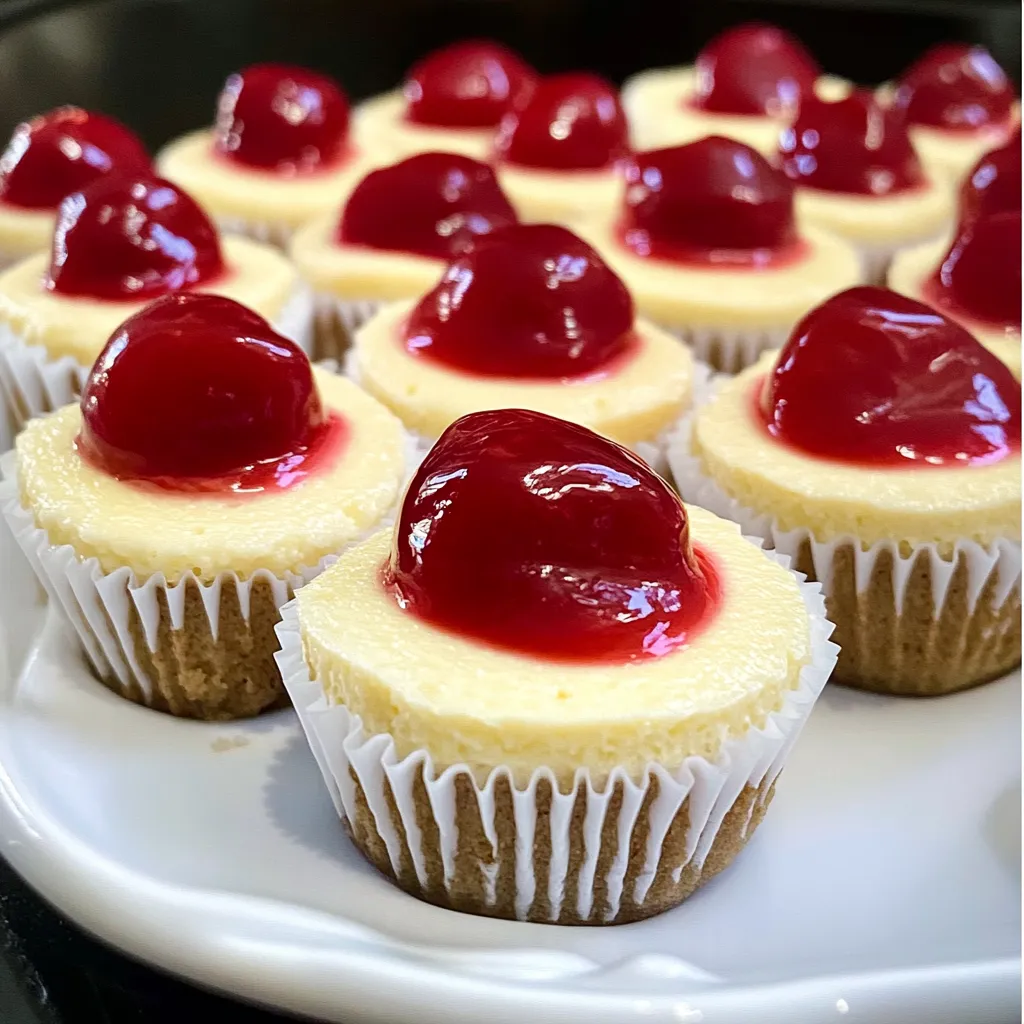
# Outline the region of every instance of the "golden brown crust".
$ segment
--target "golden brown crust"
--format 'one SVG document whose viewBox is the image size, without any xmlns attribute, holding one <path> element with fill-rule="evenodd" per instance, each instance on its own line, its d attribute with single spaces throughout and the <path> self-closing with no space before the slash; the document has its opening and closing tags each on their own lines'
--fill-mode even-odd
<svg viewBox="0 0 1024 1024">
<path fill-rule="evenodd" d="M 577 899 L 585 857 L 584 824 L 587 791 L 581 783 L 570 820 L 568 864 L 560 913 L 552 922 L 548 893 L 551 852 L 551 787 L 542 779 L 536 788 L 536 820 L 533 853 L 535 895 L 527 914 L 527 921 L 568 925 L 621 924 L 648 918 L 676 906 L 730 864 L 759 825 L 774 795 L 774 786 L 746 786 L 725 816 L 703 864 L 686 863 L 685 845 L 689 822 L 687 802 L 680 808 L 665 837 L 654 879 L 640 904 L 631 897 L 647 859 L 650 811 L 658 795 L 658 778 L 652 777 L 630 837 L 628 859 L 618 913 L 609 921 L 608 877 L 618 850 L 617 820 L 622 798 L 622 783 L 613 792 L 602 832 L 593 885 L 593 900 L 588 917 L 579 916 Z M 357 847 L 381 872 L 413 896 L 446 909 L 497 918 L 516 919 L 515 858 L 516 828 L 508 779 L 499 779 L 494 789 L 497 850 L 493 850 L 483 830 L 474 783 L 466 773 L 457 779 L 455 821 L 458 836 L 453 876 L 446 887 L 438 829 L 422 778 L 417 780 L 413 793 L 425 867 L 426 884 L 419 883 L 408 848 L 408 841 L 389 788 L 386 792 L 392 825 L 401 843 L 397 877 L 357 775 L 351 772 L 355 788 L 355 817 L 345 825 Z M 493 899 L 488 898 L 487 872 L 494 876 Z"/>
<path fill-rule="evenodd" d="M 981 590 L 973 611 L 969 610 L 967 556 L 961 553 L 942 608 L 935 614 L 929 552 L 921 551 L 907 581 L 901 612 L 897 612 L 893 583 L 893 556 L 887 552 L 880 553 L 865 591 L 857 593 L 852 544 L 836 550 L 826 604 L 828 616 L 837 626 L 832 638 L 842 648 L 832 680 L 853 687 L 895 695 L 936 696 L 970 688 L 1005 674 L 1021 662 L 1021 597 L 1019 584 L 999 609 L 992 606 L 998 578 L 994 569 Z M 815 580 L 809 541 L 803 547 L 794 567 Z"/>
<path fill-rule="evenodd" d="M 249 620 L 243 618 L 235 586 L 222 586 L 217 636 L 214 640 L 198 585 L 193 580 L 186 583 L 183 627 L 174 630 L 164 590 L 157 591 L 160 615 L 155 652 L 149 649 L 138 613 L 129 598 L 130 628 L 135 658 L 151 683 L 148 695 L 135 680 L 126 686 L 113 673 L 104 674 L 103 682 L 115 692 L 135 702 L 178 717 L 215 721 L 224 721 L 252 717 L 265 710 L 287 705 L 287 698 L 274 657 L 278 644 L 274 626 L 281 617 L 268 580 L 256 580 L 251 584 Z"/>
</svg>

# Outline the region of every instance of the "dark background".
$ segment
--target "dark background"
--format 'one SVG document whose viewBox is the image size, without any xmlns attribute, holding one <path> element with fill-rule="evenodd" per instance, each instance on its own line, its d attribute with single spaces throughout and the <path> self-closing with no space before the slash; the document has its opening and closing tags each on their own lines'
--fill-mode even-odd
<svg viewBox="0 0 1024 1024">
<path fill-rule="evenodd" d="M 589 67 L 618 81 L 645 67 L 689 62 L 706 39 L 727 25 L 753 18 L 772 21 L 800 35 L 828 71 L 870 85 L 892 77 L 935 41 L 963 40 L 985 44 L 1020 86 L 1021 9 L 1018 0 L 505 0 L 102 0 L 73 4 L 28 0 L 0 0 L 0 142 L 17 121 L 68 101 L 117 116 L 135 128 L 152 148 L 211 120 L 215 98 L 225 74 L 250 62 L 272 59 L 306 64 L 336 75 L 355 101 L 396 85 L 411 62 L 430 49 L 465 35 L 492 36 L 512 45 L 542 72 Z M 0 1024 L 188 1024 L 208 1018 L 222 1024 L 269 1024 L 282 1019 L 209 996 L 132 963 L 87 938 L 33 895 L 0 860 Z"/>
</svg>

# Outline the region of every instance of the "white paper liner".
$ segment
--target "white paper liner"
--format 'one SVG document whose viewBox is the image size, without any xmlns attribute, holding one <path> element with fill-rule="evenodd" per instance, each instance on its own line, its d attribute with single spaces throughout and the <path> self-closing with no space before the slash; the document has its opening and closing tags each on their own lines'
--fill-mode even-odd
<svg viewBox="0 0 1024 1024">
<path fill-rule="evenodd" d="M 664 428 L 654 439 L 637 441 L 628 447 L 652 467 L 657 473 L 667 478 L 670 468 L 667 457 L 669 441 L 679 427 L 677 421 Z M 715 375 L 710 368 L 698 359 L 694 359 L 691 386 L 691 405 L 696 406 L 705 401 L 713 387 Z M 344 354 L 341 365 L 341 372 L 358 386 L 363 387 L 355 349 L 351 348 Z M 418 451 L 418 465 L 437 441 L 437 437 L 428 437 L 406 428 Z"/>
<path fill-rule="evenodd" d="M 780 348 L 787 340 L 793 326 L 769 328 L 732 328 L 668 325 L 661 325 L 670 333 L 685 343 L 692 351 L 696 359 L 722 372 L 735 374 L 757 361 L 765 350 Z"/>
<path fill-rule="evenodd" d="M 79 398 L 91 367 L 85 367 L 68 355 L 54 360 L 43 345 L 33 343 L 7 323 L 0 322 L 0 453 L 11 448 L 14 437 L 29 419 L 55 410 Z M 299 283 L 282 308 L 274 326 L 278 332 L 294 341 L 308 354 L 312 353 L 314 306 L 313 293 L 305 283 Z"/>
<path fill-rule="evenodd" d="M 280 222 L 265 222 L 253 221 L 240 217 L 218 216 L 214 218 L 219 231 L 225 234 L 240 235 L 285 250 L 289 243 L 297 227 Z"/>
<path fill-rule="evenodd" d="M 669 442 L 667 458 L 677 488 L 684 501 L 703 507 L 722 517 L 738 523 L 745 535 L 759 537 L 765 545 L 795 561 L 805 544 L 809 545 L 815 576 L 821 583 L 826 597 L 831 593 L 834 561 L 837 551 L 848 546 L 853 550 L 856 591 L 861 594 L 867 590 L 879 557 L 886 553 L 891 554 L 893 595 L 897 614 L 901 614 L 907 586 L 918 557 L 926 551 L 929 563 L 934 616 L 940 616 L 961 555 L 965 557 L 967 572 L 967 605 L 969 614 L 973 614 L 979 597 L 994 570 L 997 574 L 992 607 L 999 609 L 1020 584 L 1022 563 L 1021 543 L 1009 538 L 999 538 L 989 548 L 968 539 L 957 540 L 951 557 L 943 557 L 935 543 L 913 545 L 907 553 L 903 553 L 898 539 L 879 541 L 865 548 L 854 534 L 820 540 L 806 527 L 785 530 L 772 518 L 740 504 L 704 473 L 691 448 L 692 416 L 686 416 Z"/>
<path fill-rule="evenodd" d="M 551 785 L 550 829 L 552 845 L 548 883 L 551 920 L 558 920 L 568 865 L 570 827 L 578 786 L 586 786 L 585 852 L 579 878 L 577 913 L 582 920 L 590 918 L 602 831 L 617 784 L 622 783 L 623 795 L 618 820 L 619 849 L 607 877 L 607 921 L 619 913 L 633 827 L 653 777 L 658 780 L 658 797 L 651 805 L 646 861 L 631 895 L 637 906 L 643 903 L 658 869 L 662 843 L 683 802 L 689 800 L 684 864 L 677 866 L 676 881 L 686 865 L 702 866 L 726 814 L 747 786 L 759 788 L 762 801 L 776 778 L 837 661 L 838 647 L 828 639 L 834 627 L 826 618 L 820 585 L 800 582 L 801 593 L 811 621 L 811 662 L 801 671 L 798 687 L 787 694 L 779 710 L 769 715 L 764 725 L 725 743 L 714 761 L 693 755 L 678 769 L 650 763 L 639 782 L 617 768 L 599 790 L 586 769 L 578 769 L 570 793 L 561 792 L 552 771 L 540 766 L 523 789 L 517 789 L 507 768 L 494 768 L 483 786 L 474 783 L 481 821 L 496 860 L 498 853 L 495 788 L 500 777 L 509 779 L 516 826 L 515 916 L 525 920 L 538 886 L 532 869 L 537 786 L 544 779 Z M 415 815 L 414 782 L 422 776 L 439 829 L 446 887 L 451 888 L 458 837 L 455 821 L 457 775 L 474 776 L 465 765 L 451 766 L 438 775 L 428 751 L 421 750 L 399 759 L 390 735 L 365 736 L 360 719 L 341 705 L 330 705 L 318 684 L 311 680 L 302 655 L 296 601 L 288 603 L 276 628 L 280 643 L 277 658 L 281 674 L 339 816 L 354 821 L 356 788 L 349 769 L 357 776 L 397 877 L 400 873 L 401 841 L 392 823 L 383 783 L 387 778 L 402 821 L 419 882 L 427 887 L 426 865 Z M 787 557 L 765 552 L 786 568 Z M 487 891 L 493 903 L 493 880 Z"/>
<path fill-rule="evenodd" d="M 218 635 L 222 587 L 235 587 L 243 619 L 248 623 L 251 591 L 257 580 L 268 582 L 276 609 L 283 607 L 292 592 L 312 580 L 336 560 L 345 550 L 393 523 L 398 504 L 360 534 L 311 566 L 303 566 L 279 576 L 263 568 L 244 578 L 226 571 L 207 583 L 189 572 L 170 585 L 162 573 L 143 578 L 126 566 L 105 574 L 96 558 L 82 559 L 71 545 L 51 545 L 46 531 L 36 526 L 31 512 L 22 505 L 18 491 L 15 452 L 0 455 L 0 512 L 50 598 L 74 628 L 96 673 L 103 678 L 114 677 L 125 687 L 135 681 L 147 699 L 152 697 L 154 685 L 135 657 L 130 627 L 132 607 L 137 612 L 149 650 L 156 652 L 162 595 L 168 607 L 173 630 L 181 629 L 184 623 L 185 598 L 190 581 L 197 585 L 214 641 Z M 405 468 L 400 493 L 418 461 L 410 442 L 406 439 Z"/>
</svg>

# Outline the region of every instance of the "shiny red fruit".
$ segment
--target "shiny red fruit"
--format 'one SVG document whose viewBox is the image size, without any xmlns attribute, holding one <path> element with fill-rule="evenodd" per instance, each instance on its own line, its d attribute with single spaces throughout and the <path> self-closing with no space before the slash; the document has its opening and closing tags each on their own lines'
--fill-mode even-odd
<svg viewBox="0 0 1024 1024">
<path fill-rule="evenodd" d="M 763 264 L 793 248 L 797 241 L 793 204 L 794 188 L 790 181 L 755 150 L 734 140 L 714 136 L 686 145 L 637 154 L 627 167 L 624 217 L 621 226 L 623 242 L 639 255 L 690 263 Z"/>
<path fill-rule="evenodd" d="M 821 69 L 800 42 L 779 28 L 758 23 L 747 23 L 725 31 L 707 44 L 697 57 L 697 89 L 692 103 L 697 108 L 710 113 L 777 117 L 791 117 L 805 96 L 811 95 Z"/>
<path fill-rule="evenodd" d="M 783 443 L 821 459 L 881 468 L 922 468 L 995 462 L 1020 449 L 1021 387 L 1008 368 L 959 325 L 928 305 L 879 287 L 859 287 L 838 294 L 810 312 L 793 331 L 760 393 L 758 411 L 770 433 Z"/>
<path fill-rule="evenodd" d="M 446 128 L 493 128 L 510 107 L 526 98 L 536 82 L 536 73 L 514 52 L 494 42 L 470 40 L 457 43 L 431 53 L 412 68 L 403 89 L 407 101 L 406 118 L 414 124 Z"/>
<path fill-rule="evenodd" d="M 575 662 L 624 662 L 667 654 L 692 640 L 713 617 L 720 601 L 720 584 L 711 555 L 691 544 L 686 510 L 667 485 L 636 455 L 584 428 L 539 413 L 510 409 L 469 414 L 447 429 L 422 463 L 406 494 L 384 580 L 406 611 L 450 632 L 524 655 Z"/>
<path fill-rule="evenodd" d="M 868 91 L 856 91 L 838 102 L 826 102 L 812 96 L 805 98 L 795 123 L 780 136 L 779 154 L 783 171 L 797 184 L 825 191 L 873 196 L 887 196 L 919 187 L 927 180 L 911 142 L 904 118 L 897 110 L 883 108 Z"/>
<path fill-rule="evenodd" d="M 986 49 L 964 44 L 942 44 L 929 50 L 903 74 L 897 85 L 895 107 L 904 111 L 909 123 L 951 130 L 973 130 L 1005 124 L 1011 116 L 1015 97 L 1008 78 Z"/>
<path fill-rule="evenodd" d="M 0 202 L 28 209 L 54 209 L 66 195 L 113 171 L 126 172 L 148 172 L 150 161 L 140 138 L 115 119 L 66 105 L 17 126 L 0 160 Z"/>
<path fill-rule="evenodd" d="M 325 416 L 307 357 L 292 342 L 276 333 L 264 318 L 228 298 L 202 294 L 165 296 L 125 321 L 112 336 L 91 371 L 81 401 L 83 423 L 77 446 L 85 459 L 95 467 L 122 480 L 148 482 L 170 489 L 237 492 L 288 486 L 307 476 L 330 434 L 339 429 Z"/>
<path fill-rule="evenodd" d="M 219 97 L 215 126 L 215 150 L 231 161 L 250 167 L 286 174 L 307 173 L 330 167 L 345 154 L 348 139 L 349 105 L 346 96 L 332 79 L 304 68 L 283 64 L 266 63 L 253 65 L 229 77 Z"/>
<path fill-rule="evenodd" d="M 516 213 L 501 189 L 491 167 L 467 157 L 448 153 L 423 153 L 368 174 L 353 191 L 344 208 L 335 238 L 343 244 L 366 246 L 386 251 L 403 252 L 448 261 L 463 253 L 477 237 L 517 222 Z"/>
<path fill-rule="evenodd" d="M 1021 328 L 1022 278 L 1021 252 L 1022 234 L 1021 211 L 1015 210 L 976 218 L 963 227 L 934 276 L 925 286 L 926 298 L 941 309 L 986 326 Z"/>
<path fill-rule="evenodd" d="M 959 206 L 960 222 L 963 226 L 982 216 L 998 213 L 1020 211 L 1022 203 L 1022 168 L 1020 131 L 1019 126 L 1012 139 L 1004 146 L 984 155 L 962 182 L 959 193 Z"/>
<path fill-rule="evenodd" d="M 549 225 L 517 225 L 481 237 L 468 252 L 450 265 L 438 285 L 421 300 L 411 313 L 404 332 L 408 351 L 464 372 L 478 375 L 530 379 L 557 379 L 599 372 L 634 346 L 632 298 L 626 288 L 593 249 L 565 228 Z"/>
<path fill-rule="evenodd" d="M 567 73 L 542 78 L 526 102 L 510 110 L 501 121 L 495 144 L 498 157 L 508 163 L 533 168 L 568 171 L 609 169 L 629 154 L 628 127 L 616 87 L 599 76 L 586 73 Z"/>
</svg>

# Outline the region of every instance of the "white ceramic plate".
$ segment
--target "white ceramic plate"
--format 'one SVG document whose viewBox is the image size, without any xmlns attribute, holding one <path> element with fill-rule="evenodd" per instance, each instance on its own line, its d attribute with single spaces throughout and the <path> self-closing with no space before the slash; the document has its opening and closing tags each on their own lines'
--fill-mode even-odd
<svg viewBox="0 0 1024 1024">
<path fill-rule="evenodd" d="M 458 915 L 417 902 L 394 888 L 360 858 L 342 831 L 293 715 L 284 712 L 244 725 L 190 724 L 138 708 L 108 693 L 87 673 L 70 639 L 33 599 L 35 585 L 9 551 L 0 555 L 0 837 L 4 854 L 31 885 L 82 926 L 130 954 L 209 986 L 329 1021 L 428 1024 L 670 1024 L 1009 1024 L 1020 1019 L 1020 674 L 961 696 L 917 703 L 827 689 L 783 777 L 771 813 L 737 864 L 680 908 L 648 922 L 615 928 L 566 928 L 508 923 Z"/>
</svg>

